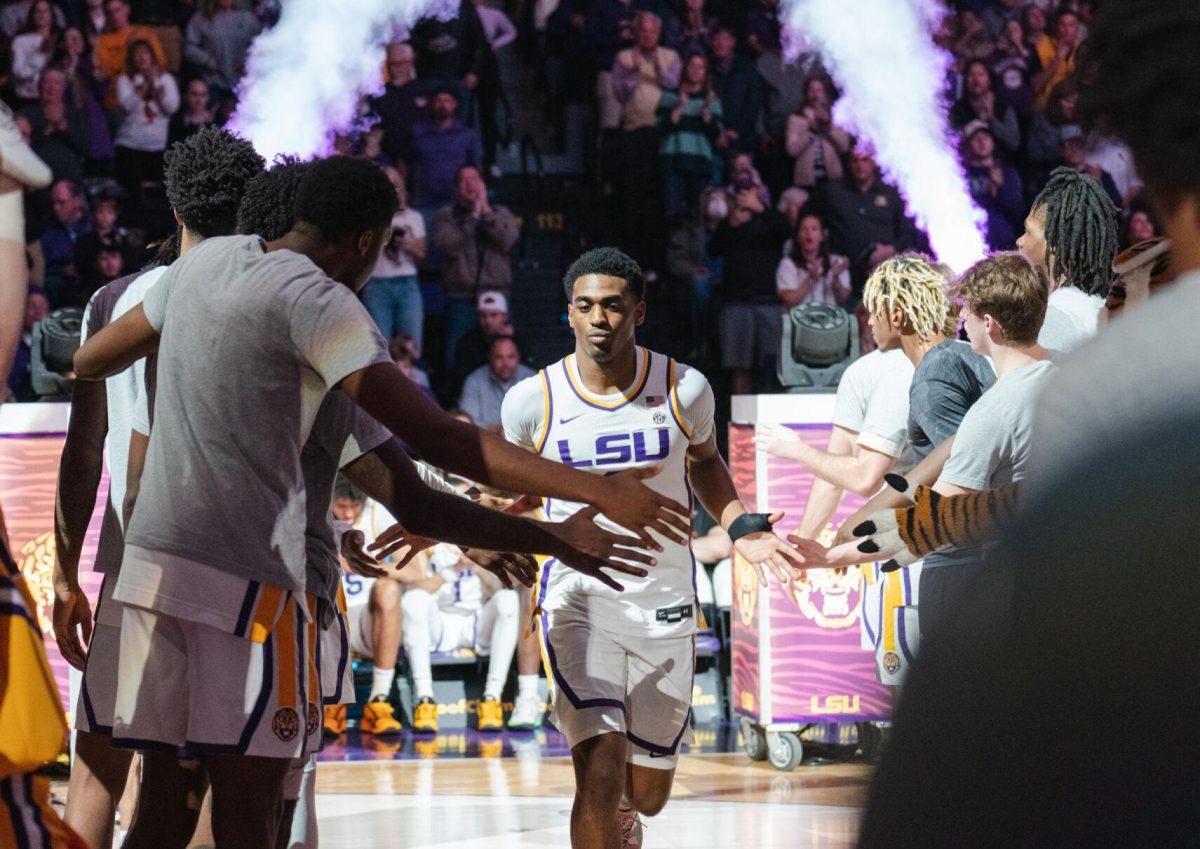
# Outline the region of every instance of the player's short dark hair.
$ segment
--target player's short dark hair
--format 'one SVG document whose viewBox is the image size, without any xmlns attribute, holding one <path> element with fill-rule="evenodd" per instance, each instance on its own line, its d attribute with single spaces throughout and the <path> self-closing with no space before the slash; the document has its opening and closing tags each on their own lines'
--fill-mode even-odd
<svg viewBox="0 0 1200 849">
<path fill-rule="evenodd" d="M 327 240 L 355 237 L 367 231 L 379 231 L 388 227 L 398 207 L 398 201 L 394 187 L 381 169 L 370 161 L 343 156 L 334 156 L 312 162 L 300 182 L 295 199 L 295 220 L 312 226 Z"/>
<path fill-rule="evenodd" d="M 188 229 L 201 237 L 230 235 L 234 233 L 239 205 L 248 182 L 263 171 L 264 161 L 250 142 L 220 128 L 206 126 L 190 137 L 173 145 L 165 153 L 165 190 L 168 201 Z"/>
<path fill-rule="evenodd" d="M 335 480 L 333 499 L 345 499 L 360 502 L 365 502 L 366 498 L 363 492 L 352 482 L 345 476 L 339 472 Z"/>
<path fill-rule="evenodd" d="M 1079 105 L 1086 121 L 1118 137 L 1131 148 L 1138 173 L 1155 198 L 1175 207 L 1184 197 L 1200 195 L 1200 146 L 1196 142 L 1196 105 L 1200 100 L 1200 66 L 1195 57 L 1196 44 L 1200 42 L 1200 4 L 1192 0 L 1156 0 L 1152 2 L 1105 2 L 1091 24 L 1081 73 L 1086 83 Z"/>
<path fill-rule="evenodd" d="M 643 301 L 645 293 L 645 278 L 642 270 L 636 261 L 618 249 L 611 247 L 601 247 L 587 251 L 574 261 L 568 269 L 564 278 L 564 291 L 568 301 L 573 300 L 575 282 L 581 277 L 594 274 L 615 277 L 624 280 L 628 289 L 637 301 Z"/>
<path fill-rule="evenodd" d="M 279 239 L 290 231 L 295 220 L 295 199 L 299 186 L 311 163 L 289 156 L 278 156 L 271 168 L 253 178 L 247 186 L 237 213 L 237 232 L 241 234 L 256 235 L 269 241 Z"/>
</svg>

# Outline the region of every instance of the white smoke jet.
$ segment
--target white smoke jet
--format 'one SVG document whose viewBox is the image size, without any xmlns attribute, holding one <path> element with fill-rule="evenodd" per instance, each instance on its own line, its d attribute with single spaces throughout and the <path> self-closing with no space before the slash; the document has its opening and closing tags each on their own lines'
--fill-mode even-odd
<svg viewBox="0 0 1200 849">
<path fill-rule="evenodd" d="M 435 16 L 445 20 L 458 12 L 458 0 L 285 0 L 278 24 L 255 40 L 248 57 L 245 77 L 239 87 L 239 105 L 229 127 L 251 141 L 260 154 L 269 160 L 278 154 L 293 154 L 305 159 L 331 152 L 333 133 L 352 127 L 358 119 L 356 108 L 360 96 L 380 91 L 384 46 L 398 26 L 411 26 L 421 17 Z"/>
<path fill-rule="evenodd" d="M 947 110 L 942 94 L 951 57 L 932 42 L 932 31 L 945 10 L 937 0 L 781 0 L 787 58 L 791 60 L 804 48 L 816 49 L 843 93 L 835 108 L 834 121 L 870 145 L 883 172 L 895 183 L 918 225 L 928 233 L 935 255 L 958 272 L 984 256 L 987 250 L 982 231 L 987 217 L 973 202 L 948 129 Z"/>
</svg>

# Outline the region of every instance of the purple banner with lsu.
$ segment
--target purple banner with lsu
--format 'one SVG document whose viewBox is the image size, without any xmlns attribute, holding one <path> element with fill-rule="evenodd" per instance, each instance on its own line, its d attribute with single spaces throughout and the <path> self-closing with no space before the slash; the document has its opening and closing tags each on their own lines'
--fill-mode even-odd
<svg viewBox="0 0 1200 849">
<path fill-rule="evenodd" d="M 783 589 L 773 581 L 766 589 L 758 585 L 754 570 L 740 558 L 734 567 L 733 619 L 733 710 L 761 724 L 885 720 L 890 714 L 890 693 L 876 678 L 874 655 L 860 646 L 860 569 L 812 570 L 804 580 Z M 787 513 L 782 529 L 791 530 L 799 523 L 814 477 L 798 464 L 753 451 L 753 425 L 730 425 L 730 461 L 735 481 L 744 499 L 761 511 Z M 791 425 L 805 442 L 824 450 L 832 428 L 829 424 Z M 835 527 L 863 503 L 862 499 L 848 494 L 834 518 Z"/>
</svg>

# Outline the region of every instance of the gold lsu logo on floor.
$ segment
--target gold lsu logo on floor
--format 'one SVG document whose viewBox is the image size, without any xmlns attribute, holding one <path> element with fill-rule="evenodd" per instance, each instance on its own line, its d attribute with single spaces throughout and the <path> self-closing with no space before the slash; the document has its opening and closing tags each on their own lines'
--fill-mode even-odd
<svg viewBox="0 0 1200 849">
<path fill-rule="evenodd" d="M 55 545 L 53 532 L 45 532 L 30 540 L 18 551 L 17 558 L 19 568 L 34 601 L 39 625 L 45 634 L 50 634 L 52 630 L 53 584 L 53 573 L 55 557 Z"/>
</svg>

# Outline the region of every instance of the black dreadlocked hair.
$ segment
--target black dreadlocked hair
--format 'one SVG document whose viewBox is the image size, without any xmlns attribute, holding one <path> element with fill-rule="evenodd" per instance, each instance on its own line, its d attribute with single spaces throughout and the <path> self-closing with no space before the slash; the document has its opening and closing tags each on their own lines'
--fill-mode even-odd
<svg viewBox="0 0 1200 849">
<path fill-rule="evenodd" d="M 568 302 L 573 300 L 575 282 L 581 277 L 594 274 L 615 277 L 623 280 L 637 301 L 643 300 L 645 293 L 645 278 L 642 270 L 636 261 L 618 249 L 611 247 L 602 247 L 587 251 L 575 260 L 568 269 L 564 277 L 564 289 Z"/>
<path fill-rule="evenodd" d="M 269 241 L 280 239 L 291 230 L 294 220 L 295 196 L 301 181 L 311 164 L 296 157 L 282 155 L 277 157 L 271 168 L 252 179 L 247 186 L 237 213 L 237 233 L 248 235 L 256 235 Z"/>
<path fill-rule="evenodd" d="M 255 152 L 251 143 L 220 128 L 205 127 L 190 137 L 173 145 L 165 154 L 165 189 L 168 201 L 188 229 L 203 238 L 233 234 L 235 228 L 237 211 L 247 183 L 264 169 L 264 159 Z"/>
<path fill-rule="evenodd" d="M 1072 168 L 1063 166 L 1055 169 L 1048 182 L 1033 203 L 1033 210 L 1045 218 L 1044 230 L 1047 247 L 1047 262 L 1053 262 L 1052 273 L 1055 282 L 1062 281 L 1062 285 L 1073 286 L 1089 293 L 1103 293 L 1112 278 L 1111 264 L 1119 248 L 1117 222 L 1119 211 L 1097 180 Z"/>
<path fill-rule="evenodd" d="M 1120 138 L 1132 151 L 1139 174 L 1155 200 L 1173 207 L 1187 195 L 1200 195 L 1200 115 L 1200 64 L 1196 57 L 1196 46 L 1200 41 L 1200 4 L 1193 0 L 1109 0 L 1103 4 L 1089 28 L 1086 55 L 1080 69 L 1086 83 L 1079 104 L 1082 117 L 1091 125 Z"/>
</svg>

